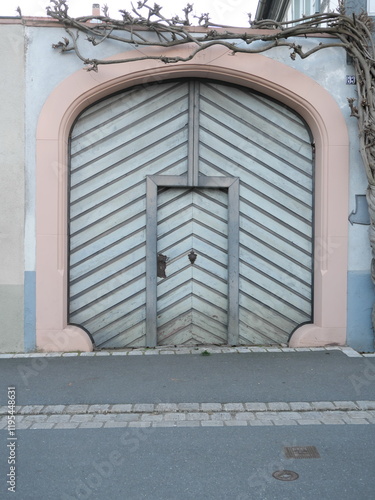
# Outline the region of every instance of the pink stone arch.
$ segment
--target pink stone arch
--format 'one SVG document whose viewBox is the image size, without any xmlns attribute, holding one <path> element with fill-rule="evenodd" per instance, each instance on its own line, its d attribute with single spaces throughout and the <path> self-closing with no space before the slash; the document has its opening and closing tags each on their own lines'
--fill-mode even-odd
<svg viewBox="0 0 375 500">
<path fill-rule="evenodd" d="M 255 89 L 288 105 L 304 118 L 312 131 L 316 146 L 315 202 L 314 323 L 302 326 L 295 331 L 290 340 L 290 346 L 321 346 L 331 344 L 344 345 L 346 341 L 347 239 L 349 140 L 344 117 L 332 96 L 312 79 L 292 68 L 262 55 L 231 54 L 226 48 L 214 46 L 195 57 L 192 61 L 170 65 L 148 60 L 102 66 L 97 73 L 80 70 L 64 80 L 48 97 L 40 115 L 37 133 L 37 197 L 36 218 L 37 260 L 36 265 L 37 287 L 36 291 L 37 349 L 45 351 L 88 351 L 93 349 L 90 337 L 81 327 L 67 324 L 67 215 L 68 137 L 74 121 L 81 111 L 99 99 L 130 86 L 179 77 L 195 77 L 216 79 Z M 171 55 L 186 55 L 188 47 L 171 50 Z M 142 52 L 154 55 L 156 49 L 146 48 Z"/>
</svg>

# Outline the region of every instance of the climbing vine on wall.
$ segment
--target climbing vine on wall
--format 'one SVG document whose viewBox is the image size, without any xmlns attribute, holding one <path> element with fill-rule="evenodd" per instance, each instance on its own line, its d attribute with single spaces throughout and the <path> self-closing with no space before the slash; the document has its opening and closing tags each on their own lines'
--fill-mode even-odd
<svg viewBox="0 0 375 500">
<path fill-rule="evenodd" d="M 147 59 L 169 64 L 191 60 L 199 53 L 214 45 L 224 46 L 234 55 L 238 53 L 252 54 L 265 52 L 276 47 L 283 47 L 290 52 L 290 57 L 294 60 L 298 57 L 304 59 L 315 53 L 330 47 L 340 47 L 345 50 L 352 61 L 356 75 L 357 97 L 348 99 L 351 115 L 357 119 L 359 131 L 360 149 L 368 181 L 367 197 L 370 216 L 370 240 L 372 251 L 371 276 L 375 284 L 375 108 L 374 95 L 375 53 L 372 35 L 373 27 L 372 20 L 365 14 L 347 16 L 342 2 L 336 12 L 319 13 L 291 21 L 279 22 L 270 19 L 252 22 L 249 15 L 249 29 L 237 28 L 215 24 L 207 13 L 197 16 L 193 16 L 193 7 L 190 3 L 184 8 L 182 15 L 168 18 L 163 15 L 161 6 L 156 4 L 150 6 L 147 0 L 140 1 L 129 10 L 119 10 L 120 19 L 110 17 L 108 7 L 103 7 L 101 16 L 70 17 L 67 0 L 51 0 L 46 12 L 49 16 L 59 21 L 65 29 L 67 36 L 52 46 L 64 53 L 73 51 L 82 61 L 85 68 L 89 71 L 97 71 L 101 65 L 118 64 Z M 82 34 L 90 45 L 96 46 L 108 40 L 119 42 L 141 49 L 124 59 L 97 59 L 83 55 Z M 319 44 L 306 49 L 298 42 L 298 38 L 314 35 L 322 40 Z M 168 48 L 187 45 L 190 53 L 184 57 L 168 55 Z M 160 47 L 160 53 L 152 56 L 144 55 L 141 50 L 144 46 Z M 375 306 L 372 319 L 375 328 Z M 193 24 L 205 30 L 194 29 Z"/>
</svg>

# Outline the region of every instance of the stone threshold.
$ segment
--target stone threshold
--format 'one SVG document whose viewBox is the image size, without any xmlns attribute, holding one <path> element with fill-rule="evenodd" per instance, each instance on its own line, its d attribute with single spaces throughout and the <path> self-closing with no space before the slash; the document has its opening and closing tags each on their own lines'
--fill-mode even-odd
<svg viewBox="0 0 375 500">
<path fill-rule="evenodd" d="M 310 347 L 303 348 L 246 346 L 237 347 L 217 346 L 211 346 L 187 347 L 181 347 L 163 346 L 152 348 L 130 348 L 118 350 L 96 350 L 92 352 L 43 352 L 21 353 L 6 353 L 0 354 L 0 359 L 26 358 L 43 357 L 76 357 L 81 356 L 85 357 L 110 356 L 153 355 L 170 355 L 193 354 L 207 355 L 216 354 L 227 354 L 234 353 L 238 354 L 247 353 L 278 353 L 311 352 L 339 351 L 350 357 L 375 357 L 375 353 L 359 353 L 350 347 L 344 346 Z"/>
</svg>

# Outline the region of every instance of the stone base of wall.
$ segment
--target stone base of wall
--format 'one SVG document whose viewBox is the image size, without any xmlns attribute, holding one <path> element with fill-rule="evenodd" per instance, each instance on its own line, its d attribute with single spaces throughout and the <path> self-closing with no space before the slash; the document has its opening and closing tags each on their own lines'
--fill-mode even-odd
<svg viewBox="0 0 375 500">
<path fill-rule="evenodd" d="M 1 320 L 0 329 L 0 352 L 24 352 L 24 299 L 23 297 L 24 289 L 23 285 L 6 285 L 2 284 L 0 287 L 0 316 Z"/>
</svg>

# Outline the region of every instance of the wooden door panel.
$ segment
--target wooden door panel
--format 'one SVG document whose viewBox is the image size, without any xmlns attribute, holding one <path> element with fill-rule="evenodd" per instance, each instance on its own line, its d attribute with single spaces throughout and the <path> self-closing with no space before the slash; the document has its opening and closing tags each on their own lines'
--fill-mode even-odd
<svg viewBox="0 0 375 500">
<path fill-rule="evenodd" d="M 313 161 L 310 135 L 302 119 L 285 106 L 247 89 L 210 81 L 185 81 L 181 80 L 131 89 L 102 101 L 87 109 L 76 122 L 71 135 L 69 232 L 70 236 L 69 321 L 89 329 L 98 347 L 146 346 L 149 337 L 147 308 L 149 275 L 147 247 L 147 177 L 156 176 L 160 179 L 157 191 L 157 245 L 151 252 L 168 255 L 166 278 L 157 279 L 157 311 L 155 315 L 158 331 L 158 342 L 162 344 L 227 343 L 230 335 L 232 344 L 284 344 L 298 325 L 312 320 L 313 242 Z M 239 179 L 239 188 L 229 207 L 229 179 Z M 232 221 L 239 229 L 239 238 L 232 232 L 236 245 L 229 244 Z M 174 177 L 179 187 L 165 187 L 162 180 Z M 187 258 L 192 248 L 198 255 L 193 266 Z"/>
<path fill-rule="evenodd" d="M 214 190 L 197 188 L 188 189 L 169 188 L 171 189 L 160 188 L 158 196 L 158 253 L 167 255 L 166 278 L 159 278 L 157 290 L 158 299 L 157 312 L 158 344 L 163 345 L 181 343 L 186 344 L 213 343 L 226 343 L 227 333 L 227 259 L 227 219 L 228 215 L 227 194 L 223 192 L 215 198 Z M 225 294 L 224 305 L 223 299 L 215 287 L 217 280 L 225 284 L 221 288 Z M 195 263 L 191 264 L 187 256 L 193 248 L 197 255 Z M 211 213 L 207 210 L 211 206 Z"/>
</svg>

